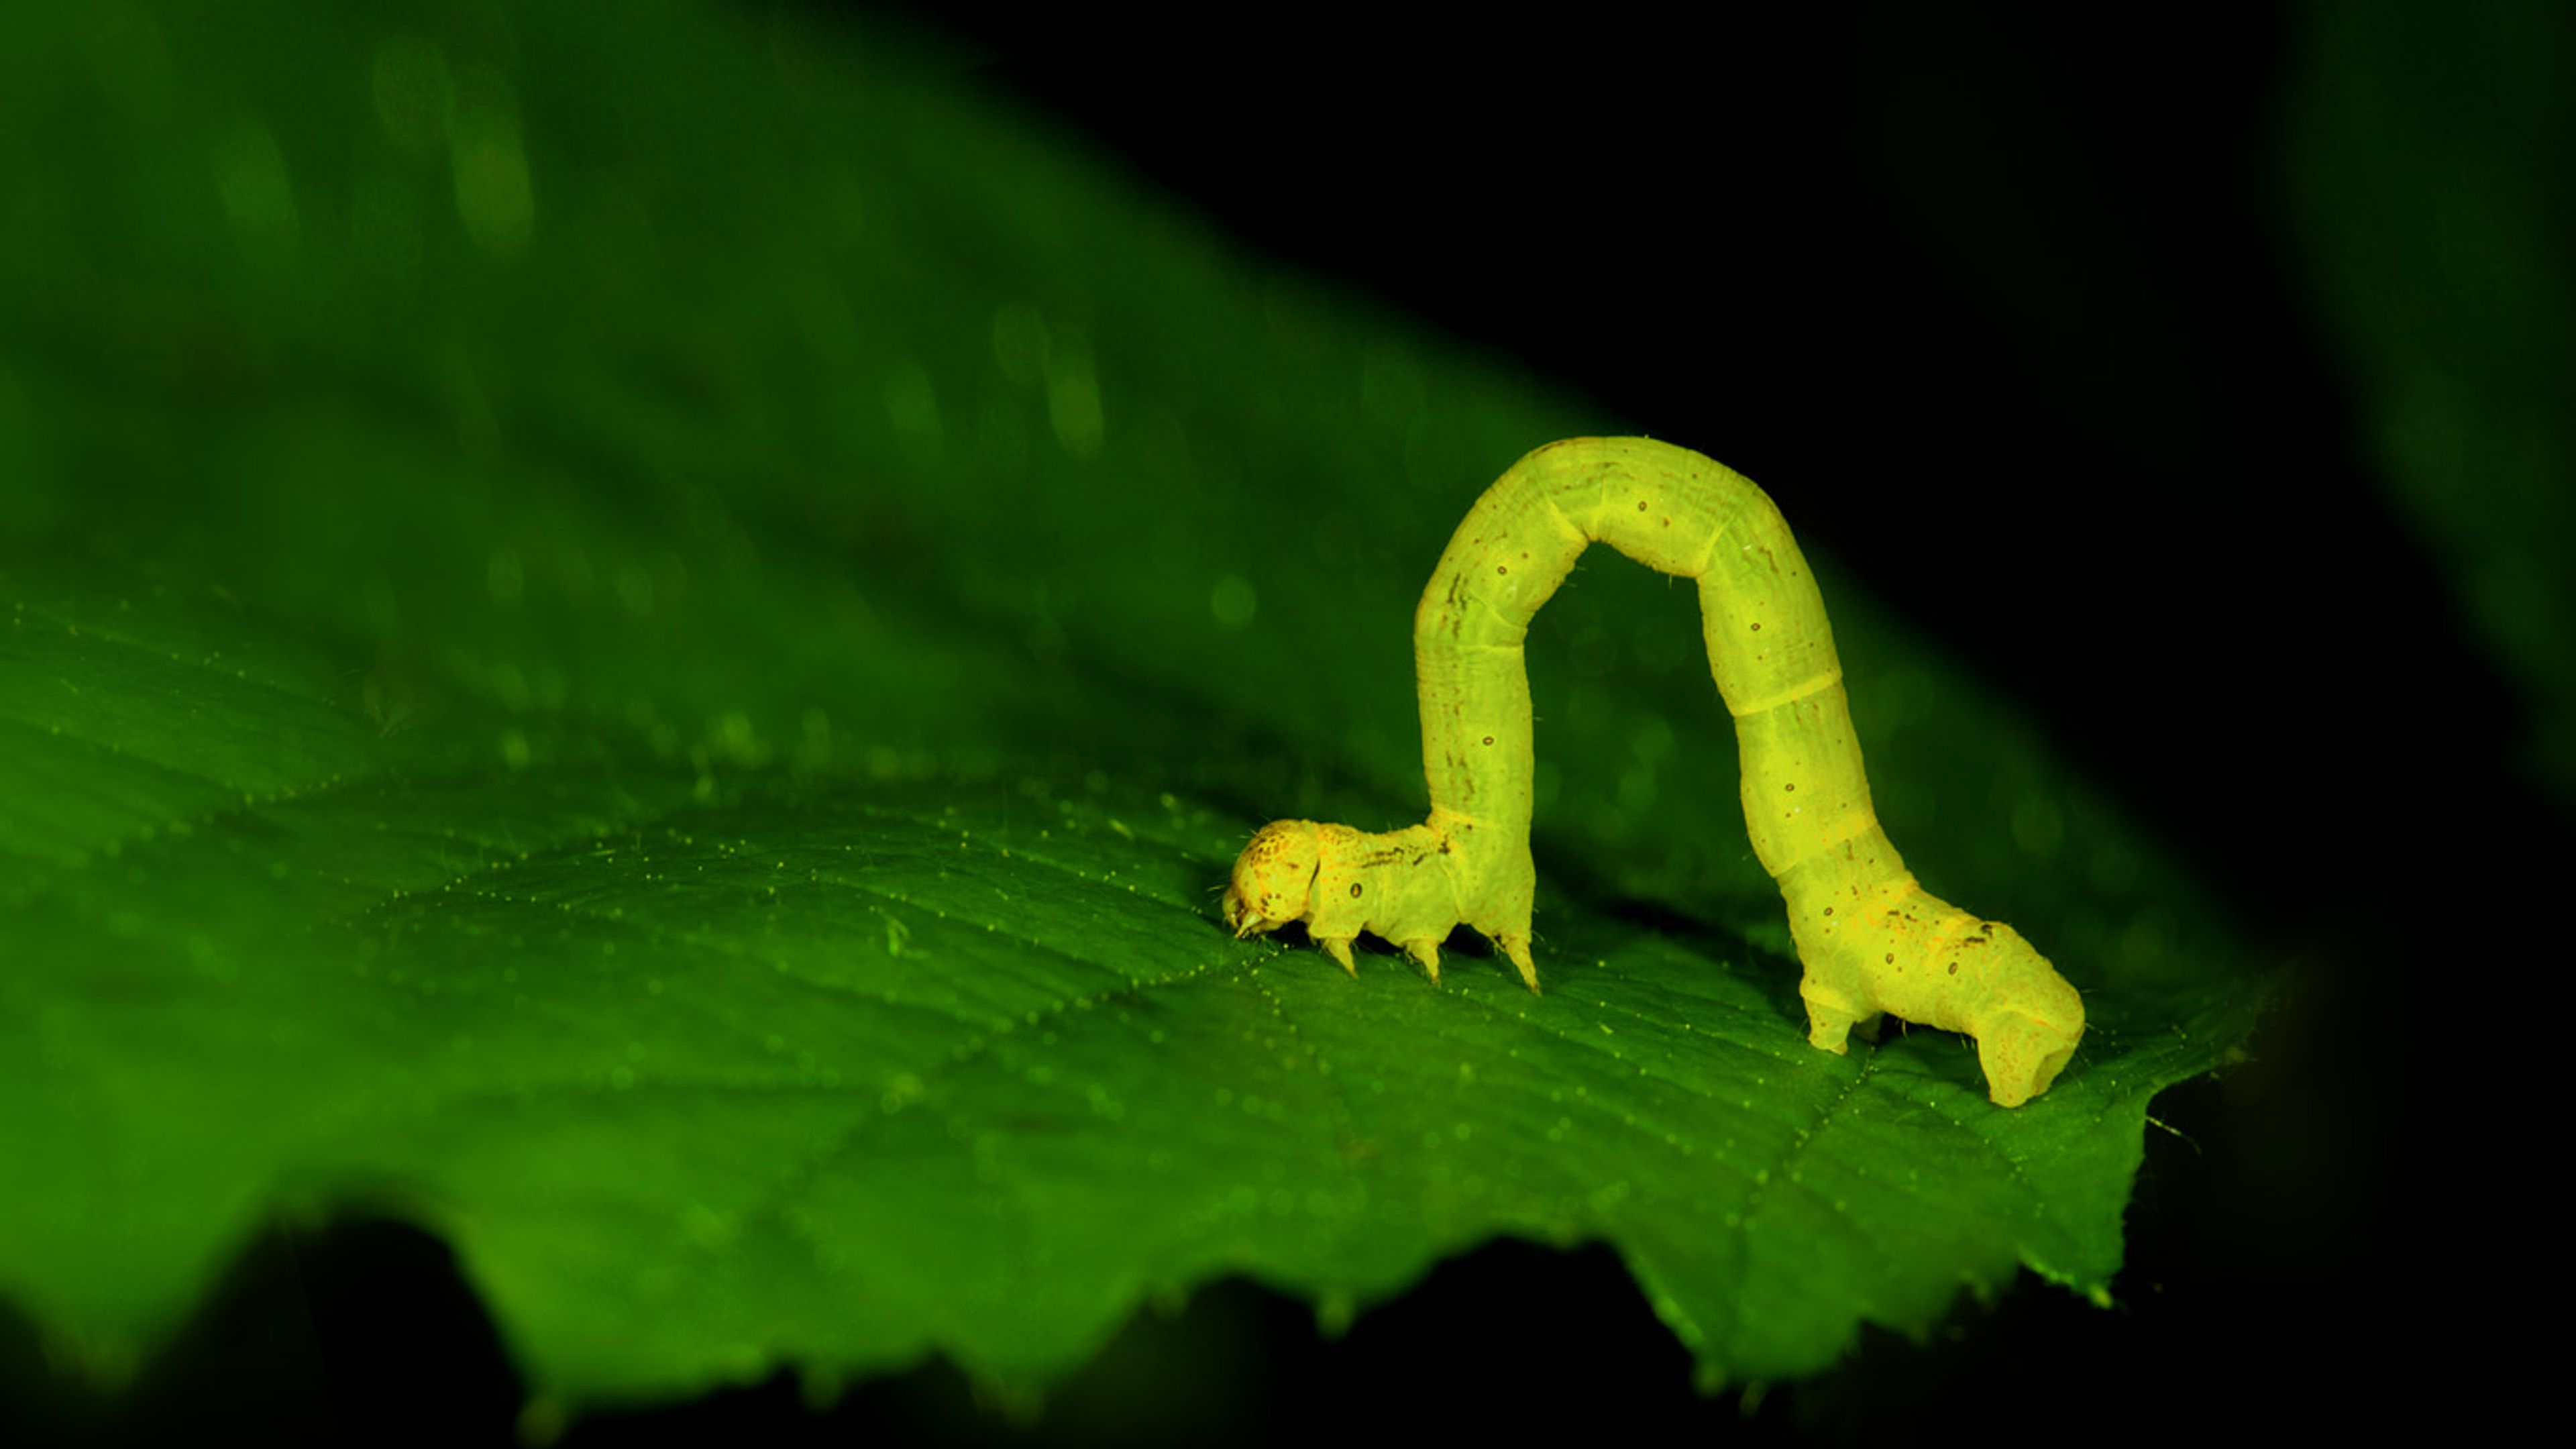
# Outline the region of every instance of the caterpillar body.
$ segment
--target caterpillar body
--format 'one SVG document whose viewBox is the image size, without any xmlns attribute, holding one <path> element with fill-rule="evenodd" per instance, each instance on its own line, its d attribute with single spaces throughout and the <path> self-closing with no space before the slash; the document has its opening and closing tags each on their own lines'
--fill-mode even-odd
<svg viewBox="0 0 2576 1449">
<path fill-rule="evenodd" d="M 1485 934 L 1536 992 L 1530 933 L 1535 874 L 1529 840 L 1533 800 L 1532 708 L 1522 650 L 1528 625 L 1592 542 L 1602 542 L 1651 568 L 1698 582 L 1711 674 L 1738 730 L 1742 802 L 1755 855 L 1781 888 L 1804 973 L 1801 986 L 1814 1047 L 1843 1054 L 1850 1031 L 1888 1015 L 1974 1037 L 1993 1102 L 2012 1108 L 2048 1089 L 2083 1035 L 2082 998 L 2020 934 L 1932 897 L 1906 869 L 1875 817 L 1822 597 L 1773 502 L 1749 480 L 1694 452 L 1646 439 L 1587 438 L 1554 442 L 1520 459 L 1475 504 L 1445 550 L 1415 612 L 1414 641 L 1430 812 L 1426 822 L 1379 834 L 1304 820 L 1277 820 L 1258 831 L 1234 865 L 1223 914 L 1239 939 L 1296 921 L 1353 975 L 1352 943 L 1364 930 L 1400 946 L 1438 980 L 1438 947 L 1459 923 Z"/>
</svg>

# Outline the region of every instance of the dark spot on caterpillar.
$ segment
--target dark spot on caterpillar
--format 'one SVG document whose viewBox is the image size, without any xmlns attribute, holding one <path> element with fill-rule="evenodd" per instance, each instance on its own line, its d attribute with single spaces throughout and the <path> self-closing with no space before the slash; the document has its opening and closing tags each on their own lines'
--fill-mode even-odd
<svg viewBox="0 0 2576 1449">
<path fill-rule="evenodd" d="M 1784 786 L 1784 791 L 1793 792 L 1795 788 L 1794 783 L 1786 783 Z"/>
<path fill-rule="evenodd" d="M 1751 631 L 1756 632 L 1760 631 L 1762 625 L 1757 621 L 1750 625 Z"/>
<path fill-rule="evenodd" d="M 1959 968 L 1957 962 L 1952 961 L 1947 968 L 1948 974 L 1955 976 L 1958 972 Z"/>
<path fill-rule="evenodd" d="M 1833 913 L 1833 908 L 1829 906 L 1823 909 L 1823 914 L 1830 917 Z"/>
<path fill-rule="evenodd" d="M 1496 742 L 1495 737 L 1491 735 L 1483 736 L 1483 743 L 1487 746 L 1491 746 Z"/>
<path fill-rule="evenodd" d="M 1496 565 L 1496 571 L 1498 575 L 1508 575 L 1508 565 Z"/>
<path fill-rule="evenodd" d="M 1352 897 L 1357 898 L 1361 896 L 1363 892 L 1362 884 L 1354 882 L 1349 890 Z"/>
<path fill-rule="evenodd" d="M 1637 510 L 1641 513 L 1647 512 L 1649 508 L 1648 502 L 1644 500 L 1640 500 L 1637 505 Z"/>
<path fill-rule="evenodd" d="M 1888 953 L 1883 957 L 1883 961 L 1888 964 L 1893 964 L 1896 958 L 1893 953 Z M 1356 894 L 1357 888 L 1355 885 L 1354 892 Z"/>
</svg>

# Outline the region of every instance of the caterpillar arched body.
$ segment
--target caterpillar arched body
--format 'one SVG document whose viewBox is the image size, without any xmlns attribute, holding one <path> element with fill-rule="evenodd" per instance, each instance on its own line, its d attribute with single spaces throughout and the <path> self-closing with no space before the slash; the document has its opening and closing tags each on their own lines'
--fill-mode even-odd
<svg viewBox="0 0 2576 1449">
<path fill-rule="evenodd" d="M 1841 1054 L 1852 1027 L 1870 1028 L 1883 1013 L 1975 1038 L 1993 1101 L 2011 1108 L 2048 1089 L 2083 1036 L 2082 998 L 2019 933 L 1935 899 L 1915 881 L 1875 818 L 1822 598 L 1776 506 L 1750 481 L 1697 453 L 1645 439 L 1571 439 L 1539 448 L 1516 463 L 1476 503 L 1445 550 L 1415 613 L 1415 649 L 1430 815 L 1424 823 L 1382 833 L 1294 819 L 1265 825 L 1238 858 L 1224 900 L 1224 917 L 1239 939 L 1302 919 L 1316 942 L 1356 975 L 1351 943 L 1363 930 L 1399 945 L 1438 980 L 1438 945 L 1462 922 L 1489 937 L 1533 991 L 1532 708 L 1522 651 L 1526 628 L 1591 543 L 1604 542 L 1643 565 L 1698 582 L 1711 673 L 1738 730 L 1742 802 L 1755 855 L 1781 887 L 1799 956 L 1812 1045 Z"/>
</svg>

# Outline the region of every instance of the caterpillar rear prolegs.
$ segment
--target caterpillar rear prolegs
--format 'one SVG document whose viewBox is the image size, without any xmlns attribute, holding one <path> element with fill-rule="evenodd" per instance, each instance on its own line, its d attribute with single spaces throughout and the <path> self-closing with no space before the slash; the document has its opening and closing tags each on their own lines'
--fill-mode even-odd
<svg viewBox="0 0 2576 1449">
<path fill-rule="evenodd" d="M 1922 891 L 1876 822 L 1822 600 L 1776 507 L 1752 482 L 1693 452 L 1644 439 L 1571 439 L 1526 455 L 1484 494 L 1452 537 L 1416 610 L 1415 647 L 1430 814 L 1425 823 L 1381 834 L 1307 821 L 1276 821 L 1258 832 L 1237 862 L 1224 901 L 1225 920 L 1240 938 L 1298 921 L 1346 970 L 1357 971 L 1350 944 L 1364 930 L 1400 945 L 1437 979 L 1437 946 L 1462 922 L 1488 936 L 1536 992 L 1529 940 L 1535 873 L 1529 849 L 1533 770 L 1531 709 L 1521 644 L 1531 619 L 1594 541 L 1663 572 L 1698 581 L 1712 677 L 1738 728 L 1742 801 L 1755 854 L 1782 888 L 1802 963 L 1813 1046 L 1843 1053 L 1848 1031 L 1885 1013 L 1975 1037 L 1993 1101 L 2010 1108 L 2044 1091 L 2068 1063 L 2084 1029 L 2081 997 L 2017 932 L 1959 910 Z"/>
</svg>

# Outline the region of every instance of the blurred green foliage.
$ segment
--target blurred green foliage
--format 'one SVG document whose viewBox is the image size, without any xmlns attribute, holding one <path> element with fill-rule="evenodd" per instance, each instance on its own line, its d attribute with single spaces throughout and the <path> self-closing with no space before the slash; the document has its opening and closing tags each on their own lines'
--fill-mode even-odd
<svg viewBox="0 0 2576 1449">
<path fill-rule="evenodd" d="M 2576 811 L 2576 430 L 2566 398 L 2576 378 L 2576 295 L 2571 295 L 2569 257 L 2576 244 L 2576 17 L 2561 5 L 2510 2 L 2454 13 L 2407 6 L 2311 5 L 2283 118 L 2289 230 L 2309 266 L 2302 273 L 2364 417 L 2376 477 L 2460 590 L 2457 604 L 2470 633 L 2526 706 L 2520 761 L 2563 811 Z"/>
</svg>

